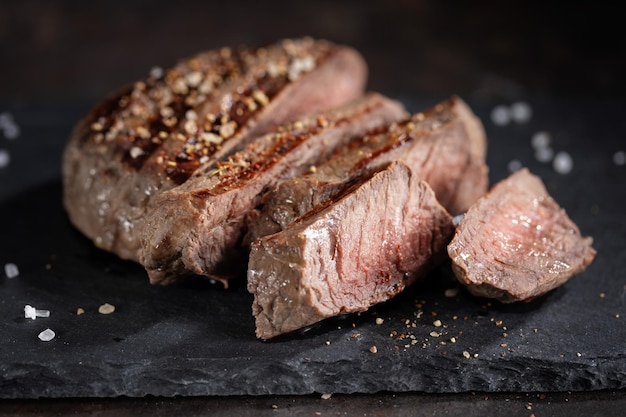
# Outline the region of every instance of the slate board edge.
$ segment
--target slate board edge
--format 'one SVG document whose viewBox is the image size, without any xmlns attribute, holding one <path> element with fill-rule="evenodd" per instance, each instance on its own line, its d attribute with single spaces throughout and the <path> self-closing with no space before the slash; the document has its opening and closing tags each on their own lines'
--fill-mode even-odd
<svg viewBox="0 0 626 417">
<path fill-rule="evenodd" d="M 430 364 L 416 359 L 407 363 L 406 359 L 390 358 L 388 365 L 374 374 L 364 361 L 344 360 L 322 366 L 318 363 L 297 362 L 290 365 L 278 362 L 254 363 L 242 367 L 240 359 L 186 360 L 176 362 L 148 361 L 130 366 L 112 363 L 96 366 L 61 363 L 44 367 L 37 364 L 3 367 L 0 382 L 0 398 L 8 399 L 61 398 L 78 397 L 86 398 L 159 396 L 164 397 L 187 396 L 276 395 L 339 394 L 370 394 L 381 392 L 459 393 L 472 391 L 487 392 L 538 392 L 593 391 L 617 389 L 626 389 L 626 358 L 607 360 L 588 360 L 575 363 L 568 361 L 557 364 L 539 360 L 508 360 L 500 363 L 487 359 L 472 358 L 460 369 L 453 361 L 443 358 Z M 419 372 L 425 367 L 432 367 L 429 372 Z M 168 368 L 167 376 L 161 371 Z"/>
</svg>

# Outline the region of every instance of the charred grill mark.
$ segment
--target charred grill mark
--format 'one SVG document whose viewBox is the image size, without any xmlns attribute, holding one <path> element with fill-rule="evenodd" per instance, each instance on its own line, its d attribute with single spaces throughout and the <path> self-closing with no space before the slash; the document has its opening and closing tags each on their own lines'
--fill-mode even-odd
<svg viewBox="0 0 626 417">
<path fill-rule="evenodd" d="M 218 163 L 218 168 L 208 173 L 210 175 L 220 175 L 220 180 L 211 188 L 192 192 L 192 195 L 197 198 L 205 198 L 223 193 L 239 187 L 241 183 L 250 181 L 272 168 L 280 161 L 282 157 L 301 144 L 305 142 L 308 138 L 317 133 L 318 128 L 314 126 L 308 132 L 300 134 L 278 134 L 278 139 L 268 148 L 259 153 L 256 158 L 256 162 L 245 161 L 233 159 Z"/>
<path fill-rule="evenodd" d="M 388 137 L 391 140 L 386 140 L 387 145 L 382 147 L 378 147 L 371 151 L 356 163 L 350 172 L 357 173 L 363 171 L 370 165 L 372 161 L 376 160 L 378 157 L 387 153 L 394 149 L 398 148 L 413 139 L 412 137 L 405 132 L 401 132 L 398 134 L 389 134 Z"/>
</svg>

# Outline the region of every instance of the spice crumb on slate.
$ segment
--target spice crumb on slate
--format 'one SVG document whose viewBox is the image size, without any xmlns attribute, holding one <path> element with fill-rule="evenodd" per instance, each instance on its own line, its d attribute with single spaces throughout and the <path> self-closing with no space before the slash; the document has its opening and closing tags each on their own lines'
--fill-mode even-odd
<svg viewBox="0 0 626 417">
<path fill-rule="evenodd" d="M 463 353 L 462 354 L 464 358 L 469 359 L 470 357 L 470 353 L 467 351 L 463 351 Z"/>
<path fill-rule="evenodd" d="M 444 295 L 445 297 L 449 298 L 457 296 L 459 292 L 459 288 L 458 287 L 454 287 L 445 290 Z"/>
<path fill-rule="evenodd" d="M 332 395 L 333 394 L 327 393 L 321 395 L 321 399 L 326 400 L 331 399 Z"/>
<path fill-rule="evenodd" d="M 437 327 L 441 327 L 442 325 L 442 324 L 441 320 L 435 320 L 433 323 L 434 326 Z"/>
<path fill-rule="evenodd" d="M 56 335 L 55 332 L 48 328 L 40 333 L 38 336 L 38 337 L 40 340 L 45 342 L 50 341 L 55 338 Z"/>
<path fill-rule="evenodd" d="M 384 319 L 379 317 L 378 319 L 377 317 L 375 321 L 377 325 L 382 325 L 384 323 Z"/>
<path fill-rule="evenodd" d="M 76 311 L 76 315 L 81 315 L 85 313 L 85 310 L 82 308 L 78 308 Z"/>
<path fill-rule="evenodd" d="M 11 279 L 19 276 L 19 270 L 16 264 L 14 263 L 6 263 L 4 267 L 5 274 L 7 278 Z"/>
<path fill-rule="evenodd" d="M 98 308 L 98 312 L 105 315 L 113 313 L 115 310 L 115 306 L 112 305 L 108 303 L 105 303 Z"/>
<path fill-rule="evenodd" d="M 371 353 L 376 354 L 378 351 L 376 346 L 374 345 L 375 346 L 371 346 L 369 350 Z"/>
<path fill-rule="evenodd" d="M 605 293 L 600 293 L 599 296 L 602 300 L 603 299 L 605 298 Z"/>
</svg>

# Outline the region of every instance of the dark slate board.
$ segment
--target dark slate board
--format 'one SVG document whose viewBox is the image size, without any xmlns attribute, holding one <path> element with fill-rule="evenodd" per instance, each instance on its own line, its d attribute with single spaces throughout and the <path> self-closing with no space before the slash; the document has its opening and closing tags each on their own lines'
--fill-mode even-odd
<svg viewBox="0 0 626 417">
<path fill-rule="evenodd" d="M 555 391 L 617 389 L 626 388 L 626 219 L 624 207 L 626 168 L 612 162 L 614 152 L 626 149 L 626 107 L 624 102 L 578 102 L 537 98 L 529 101 L 534 112 L 531 123 L 498 127 L 489 122 L 489 113 L 494 105 L 507 102 L 468 101 L 485 122 L 489 137 L 489 161 L 492 182 L 506 176 L 508 162 L 516 158 L 544 179 L 550 192 L 586 234 L 594 236 L 598 256 L 586 272 L 546 296 L 527 304 L 505 305 L 473 297 L 461 288 L 455 296 L 446 297 L 445 290 L 458 288 L 447 265 L 420 284 L 390 302 L 362 314 L 334 319 L 303 332 L 268 343 L 255 339 L 250 296 L 241 283 L 228 291 L 204 281 L 166 288 L 150 286 L 141 267 L 98 250 L 68 223 L 61 204 L 60 153 L 73 124 L 89 106 L 53 103 L 4 103 L 0 111 L 11 111 L 23 134 L 12 142 L 0 135 L 0 148 L 11 152 L 10 166 L 0 169 L 0 267 L 11 261 L 19 266 L 20 276 L 9 280 L 0 270 L 0 398 L 276 394 L 406 392 L 519 391 Z M 575 167 L 569 175 L 556 174 L 550 165 L 535 161 L 530 143 L 531 134 L 544 130 L 553 134 L 553 149 L 569 151 Z M 52 311 L 50 318 L 25 319 L 22 312 L 25 304 Z M 404 100 L 412 110 L 424 109 L 440 99 Z M 43 343 L 36 336 L 47 327 L 56 331 L 56 339 Z M 112 315 L 97 314 L 98 306 L 106 302 L 117 306 Z M 78 307 L 85 309 L 84 315 L 75 315 Z M 377 326 L 376 317 L 385 319 Z M 432 325 L 440 319 L 442 327 Z"/>
</svg>

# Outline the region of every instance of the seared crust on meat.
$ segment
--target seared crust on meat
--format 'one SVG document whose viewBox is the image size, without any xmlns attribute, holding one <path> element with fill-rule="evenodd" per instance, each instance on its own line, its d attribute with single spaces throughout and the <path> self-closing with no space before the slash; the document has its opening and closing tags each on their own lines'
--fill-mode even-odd
<svg viewBox="0 0 626 417">
<path fill-rule="evenodd" d="M 304 38 L 284 41 L 261 48 L 223 48 L 198 54 L 165 71 L 153 70 L 148 78 L 120 90 L 92 110 L 74 129 L 63 156 L 64 203 L 72 223 L 96 243 L 98 247 L 111 251 L 123 258 L 138 260 L 143 220 L 157 194 L 186 182 L 199 168 L 239 149 L 256 137 L 297 116 L 343 104 L 361 95 L 366 81 L 366 66 L 360 55 L 351 48 L 335 45 L 329 42 Z"/>
</svg>

